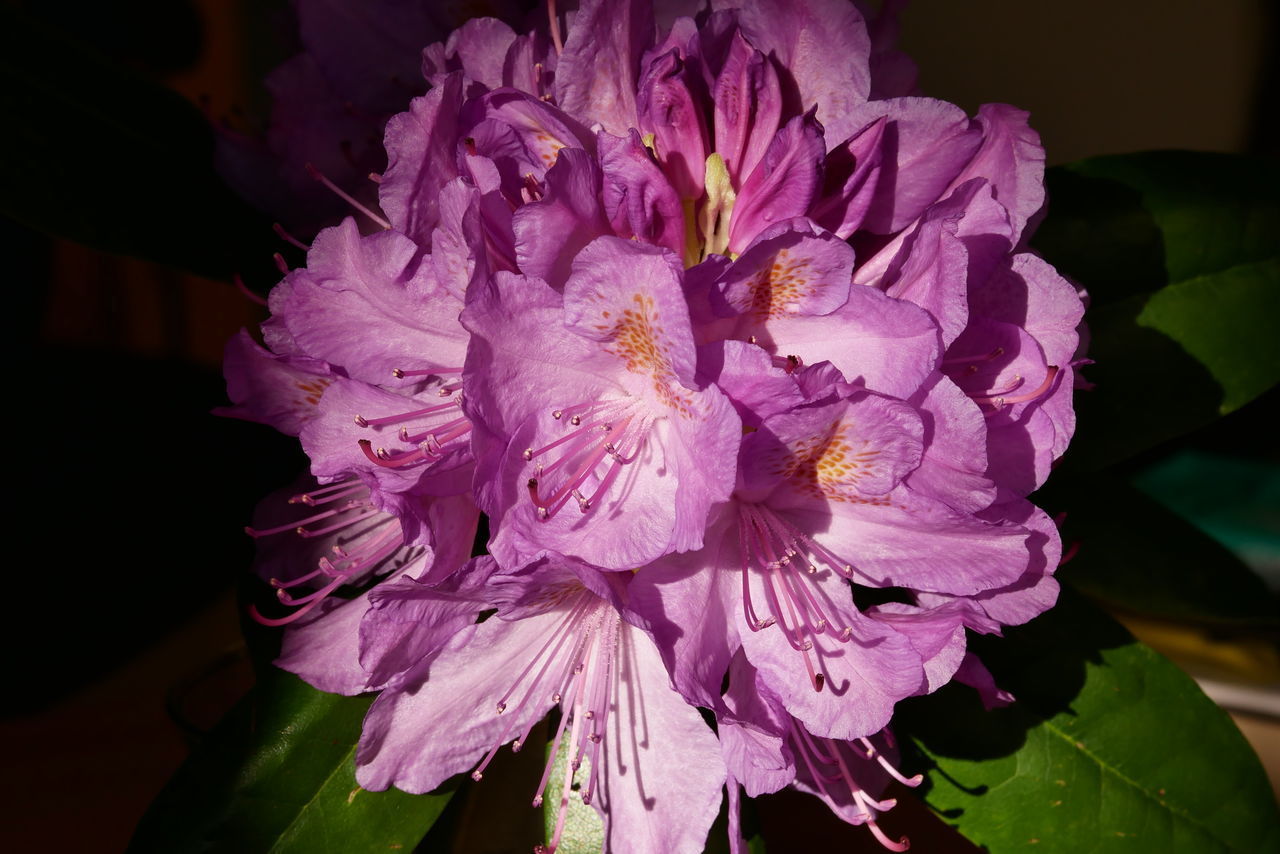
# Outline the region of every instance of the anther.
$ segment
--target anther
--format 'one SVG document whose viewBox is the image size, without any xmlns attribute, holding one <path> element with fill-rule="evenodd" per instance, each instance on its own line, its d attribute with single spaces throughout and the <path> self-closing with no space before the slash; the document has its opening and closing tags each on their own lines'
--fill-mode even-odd
<svg viewBox="0 0 1280 854">
<path fill-rule="evenodd" d="M 522 453 L 522 458 L 527 462 L 532 461 L 534 453 L 532 448 L 526 448 Z"/>
<path fill-rule="evenodd" d="M 361 415 L 358 414 L 354 416 L 354 423 L 361 427 L 367 428 L 369 425 L 368 421 Z"/>
</svg>

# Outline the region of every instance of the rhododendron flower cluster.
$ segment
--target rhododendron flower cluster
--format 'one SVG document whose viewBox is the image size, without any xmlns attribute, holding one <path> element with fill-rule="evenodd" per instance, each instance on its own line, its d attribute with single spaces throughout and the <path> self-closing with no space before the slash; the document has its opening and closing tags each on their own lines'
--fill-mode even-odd
<svg viewBox="0 0 1280 854">
<path fill-rule="evenodd" d="M 972 119 L 954 105 L 914 95 L 910 64 L 888 44 L 893 3 L 876 18 L 841 0 L 667 3 L 585 1 L 567 15 L 554 2 L 529 30 L 476 18 L 421 52 L 426 91 L 387 122 L 377 210 L 319 232 L 300 267 L 273 289 L 261 346 L 245 333 L 228 346 L 229 412 L 296 435 L 311 461 L 312 483 L 264 504 L 250 532 L 261 541 L 260 568 L 287 607 L 259 619 L 288 626 L 279 664 L 326 692 L 377 692 L 355 758 L 362 787 L 425 792 L 464 771 L 479 781 L 501 746 L 519 750 L 550 711 L 551 753 L 570 757 L 557 780 L 551 760 L 530 802 L 561 805 L 546 851 L 555 850 L 571 797 L 599 809 L 609 851 L 699 851 L 726 795 L 735 846 L 738 799 L 796 786 L 900 851 L 878 824 L 889 782 L 917 783 L 898 771 L 889 728 L 897 702 L 962 679 L 992 704 L 1009 700 L 966 648 L 966 636 L 1025 622 L 1054 604 L 1061 541 L 1045 514 L 1026 500 L 1068 445 L 1081 300 L 1077 290 L 1025 246 L 1043 200 L 1041 147 L 1019 110 L 988 104 Z M 486 554 L 471 557 L 482 516 Z"/>
</svg>

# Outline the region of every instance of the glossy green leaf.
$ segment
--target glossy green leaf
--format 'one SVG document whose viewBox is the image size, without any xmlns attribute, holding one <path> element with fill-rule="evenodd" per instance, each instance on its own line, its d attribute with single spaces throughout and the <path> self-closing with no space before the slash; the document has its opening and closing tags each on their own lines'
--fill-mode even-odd
<svg viewBox="0 0 1280 854">
<path fill-rule="evenodd" d="M 5 117 L 5 132 L 0 135 L 0 212 L 33 227 L 107 251 L 144 257 L 222 279 L 249 263 L 268 267 L 274 246 L 268 223 L 228 190 L 213 170 L 213 132 L 199 110 L 176 94 L 121 67 L 82 44 L 6 5 L 0 6 L 0 111 Z"/>
<path fill-rule="evenodd" d="M 1276 600 L 1262 580 L 1229 550 L 1118 477 L 1098 475 L 1083 482 L 1066 482 L 1042 492 L 1039 499 L 1052 510 L 1067 512 L 1062 528 L 1064 542 L 1079 547 L 1075 556 L 1058 571 L 1058 578 L 1108 605 L 1147 616 L 1206 624 L 1260 626 L 1277 624 Z"/>
<path fill-rule="evenodd" d="M 605 837 L 603 820 L 595 808 L 583 802 L 578 780 L 588 780 L 590 776 L 590 757 L 584 756 L 567 795 L 562 833 L 556 849 L 557 854 L 598 854 L 602 849 Z M 569 738 L 563 738 L 552 764 L 552 769 L 544 796 L 543 810 L 545 838 L 548 844 L 553 839 L 556 825 L 560 818 L 563 786 L 570 747 Z"/>
<path fill-rule="evenodd" d="M 1280 233 L 1280 169 L 1271 161 L 1243 156 L 1189 151 L 1160 151 L 1091 158 L 1047 170 L 1048 213 L 1032 242 L 1058 269 L 1088 286 L 1095 308 L 1176 282 L 1278 257 L 1277 238 Z"/>
<path fill-rule="evenodd" d="M 1280 816 L 1266 776 L 1255 755 L 1224 711 L 1208 700 L 1191 679 L 1158 654 L 1133 640 L 1118 624 L 1075 596 L 1064 593 L 1059 606 L 1029 625 L 1009 631 L 1007 638 L 977 645 L 1001 685 L 1020 698 L 1013 706 L 984 712 L 973 691 L 958 684 L 903 707 L 897 727 L 921 753 L 928 777 L 923 797 L 946 821 L 993 854 L 1012 851 L 1059 852 L 1174 852 L 1275 851 L 1280 845 Z"/>
<path fill-rule="evenodd" d="M 1280 380 L 1280 338 L 1274 325 L 1280 317 L 1280 256 L 1260 261 L 1236 265 L 1216 273 L 1178 281 L 1149 296 L 1135 320 L 1140 327 L 1154 330 L 1179 343 L 1197 362 L 1204 366 L 1223 391 L 1219 411 L 1224 415 L 1249 402 Z"/>
<path fill-rule="evenodd" d="M 1249 402 L 1280 381 L 1280 338 L 1270 326 L 1280 313 L 1280 169 L 1265 161 L 1233 156 L 1185 152 L 1154 152 L 1092 159 L 1050 171 L 1047 182 L 1050 195 L 1049 212 L 1033 244 L 1062 271 L 1080 282 L 1090 293 L 1088 356 L 1097 363 L 1084 371 L 1097 388 L 1076 395 L 1080 422 L 1076 442 L 1065 460 L 1068 469 L 1097 469 L 1200 427 Z"/>
<path fill-rule="evenodd" d="M 448 802 L 451 792 L 412 795 L 394 790 L 374 793 L 360 789 L 353 778 L 355 745 L 370 699 L 341 697 L 316 691 L 295 677 L 279 671 L 256 688 L 209 737 L 162 792 L 140 824 L 129 849 L 130 854 L 217 851 L 286 854 L 411 851 Z"/>
</svg>

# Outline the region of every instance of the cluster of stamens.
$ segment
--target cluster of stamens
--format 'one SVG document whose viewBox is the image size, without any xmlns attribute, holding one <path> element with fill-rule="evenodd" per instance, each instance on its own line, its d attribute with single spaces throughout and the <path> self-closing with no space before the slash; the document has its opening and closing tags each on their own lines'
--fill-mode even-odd
<svg viewBox="0 0 1280 854">
<path fill-rule="evenodd" d="M 279 626 L 294 622 L 312 610 L 342 586 L 355 583 L 371 574 L 390 572 L 408 561 L 391 561 L 403 551 L 403 533 L 398 519 L 377 509 L 372 505 L 368 488 L 357 480 L 346 480 L 291 497 L 288 504 L 300 504 L 318 510 L 314 514 L 287 524 L 265 529 L 246 527 L 245 532 L 255 538 L 291 533 L 305 540 L 337 534 L 335 544 L 317 560 L 315 570 L 285 581 L 274 577 L 269 581 L 282 605 L 298 609 L 280 618 L 266 618 L 251 605 L 251 614 L 256 621 L 269 626 Z M 299 588 L 310 591 L 299 595 L 294 593 Z"/>
<path fill-rule="evenodd" d="M 814 579 L 824 566 L 848 579 L 855 577 L 855 568 L 763 506 L 743 503 L 740 508 L 739 535 L 743 608 L 746 623 L 752 631 L 760 631 L 777 625 L 792 647 L 802 655 L 810 681 L 815 691 L 822 691 L 826 678 L 815 665 L 814 638 L 825 635 L 841 643 L 851 641 L 853 628 L 842 624 L 835 606 Z M 760 618 L 751 595 L 750 578 L 753 563 L 760 572 L 769 616 Z M 880 584 L 874 579 L 867 578 L 872 584 Z"/>
<path fill-rule="evenodd" d="M 636 459 L 647 430 L 647 419 L 633 411 L 627 404 L 619 402 L 594 402 L 551 411 L 552 420 L 565 422 L 573 429 L 563 436 L 539 448 L 525 448 L 521 458 L 535 465 L 526 485 L 539 520 L 549 520 L 572 499 L 583 513 L 588 512 L 616 480 L 624 467 Z M 544 481 L 554 474 L 559 486 L 549 492 L 543 492 Z M 552 452 L 559 454 L 552 462 L 544 463 L 538 459 Z M 583 492 L 583 488 L 595 478 L 596 486 L 589 496 Z M 603 475 L 597 472 L 604 465 Z"/>
<path fill-rule="evenodd" d="M 409 450 L 389 451 L 385 446 L 375 448 L 371 440 L 361 439 L 358 443 L 366 457 L 377 466 L 395 468 L 420 463 L 433 463 L 439 461 L 445 454 L 449 445 L 467 436 L 471 429 L 471 422 L 461 411 L 462 398 L 460 381 L 438 385 L 436 393 L 439 397 L 448 398 L 445 402 L 377 418 L 366 418 L 358 413 L 353 418 L 359 427 L 377 429 L 399 425 L 396 435 L 401 443 L 410 446 Z M 437 375 L 443 370 L 405 370 L 396 368 L 392 373 L 398 379 Z"/>
<path fill-rule="evenodd" d="M 897 803 L 895 799 L 878 800 L 871 797 L 856 781 L 851 771 L 849 761 L 841 747 L 846 748 L 857 761 L 867 762 L 874 761 L 886 772 L 900 783 L 914 788 L 922 782 L 922 775 L 905 777 L 876 747 L 870 739 L 862 738 L 841 744 L 827 738 L 814 736 L 790 717 L 791 745 L 816 786 L 823 794 L 834 802 L 840 802 L 841 789 L 845 789 L 852 798 L 858 814 L 851 821 L 855 824 L 865 824 L 883 847 L 899 853 L 910 848 L 909 841 L 905 836 L 896 841 L 889 839 L 876 821 L 878 814 L 892 809 Z M 882 735 L 887 742 L 891 737 L 887 730 Z"/>
<path fill-rule="evenodd" d="M 530 717 L 522 732 L 516 735 L 518 712 L 528 704 L 549 700 L 561 708 L 560 720 L 551 744 L 548 758 L 531 805 L 540 808 L 563 741 L 566 749 L 558 818 L 549 844 L 535 849 L 540 854 L 553 854 L 561 838 L 575 776 L 586 760 L 588 778 L 581 787 L 582 802 L 589 805 L 596 793 L 601 768 L 600 755 L 610 709 L 615 704 L 619 655 L 625 654 L 619 615 L 607 604 L 580 588 L 568 597 L 563 618 L 552 625 L 544 641 L 496 704 L 496 714 L 511 712 L 509 722 L 471 776 L 477 782 L 502 745 L 515 734 L 511 750 L 519 752 L 538 719 Z"/>
</svg>

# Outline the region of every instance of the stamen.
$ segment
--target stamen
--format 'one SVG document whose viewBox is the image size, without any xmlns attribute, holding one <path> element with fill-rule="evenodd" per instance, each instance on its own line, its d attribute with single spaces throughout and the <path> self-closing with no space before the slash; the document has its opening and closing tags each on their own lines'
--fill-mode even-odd
<svg viewBox="0 0 1280 854">
<path fill-rule="evenodd" d="M 279 252 L 275 252 L 272 257 L 275 264 L 280 273 L 285 276 L 289 275 L 291 271 L 287 263 L 283 257 Z"/>
<path fill-rule="evenodd" d="M 241 276 L 237 272 L 233 276 L 233 282 L 238 291 L 246 298 L 250 301 L 263 307 L 267 307 L 268 303 L 266 299 L 252 291 L 246 286 Z"/>
<path fill-rule="evenodd" d="M 772 616 L 762 621 L 754 611 L 750 592 L 748 556 L 750 553 L 747 547 L 746 531 L 747 525 L 739 523 L 739 539 L 740 543 L 742 595 L 744 606 L 744 615 L 749 628 L 755 633 L 776 624 L 776 619 Z"/>
<path fill-rule="evenodd" d="M 909 850 L 910 846 L 910 842 L 908 838 L 904 836 L 899 838 L 896 843 L 889 839 L 878 825 L 876 821 L 873 819 L 866 822 L 867 826 L 882 846 L 888 850 L 895 852 L 903 852 Z"/>
<path fill-rule="evenodd" d="M 355 423 L 362 427 L 375 427 L 397 423 L 446 410 L 456 406 L 454 402 L 450 402 L 395 415 L 372 419 L 367 419 L 357 414 L 354 418 Z"/>
<path fill-rule="evenodd" d="M 449 374 L 462 372 L 464 368 L 458 367 L 440 367 L 438 368 L 416 370 L 406 370 L 398 368 L 393 369 L 391 373 L 396 378 L 412 377 Z"/>
<path fill-rule="evenodd" d="M 819 566 L 807 559 L 806 554 L 811 554 L 820 562 L 847 578 L 853 574 L 853 566 L 839 562 L 834 555 L 789 525 L 766 508 L 758 505 L 741 505 L 739 525 L 740 564 L 744 617 L 750 629 L 758 631 L 776 623 L 791 647 L 802 654 L 806 671 L 815 691 L 822 691 L 826 678 L 814 661 L 822 657 L 814 649 L 816 636 L 825 634 L 842 644 L 852 641 L 854 627 L 830 616 L 839 614 L 839 608 L 810 577 L 818 574 Z M 763 589 L 771 615 L 763 621 L 754 610 L 750 585 L 753 560 L 762 577 Z"/>
<path fill-rule="evenodd" d="M 404 554 L 404 559 L 383 570 L 385 562 L 404 548 L 402 529 L 397 519 L 374 508 L 369 501 L 368 489 L 358 482 L 347 480 L 290 498 L 290 503 L 314 504 L 306 501 L 325 503 L 346 499 L 345 505 L 318 513 L 288 525 L 263 530 L 247 529 L 258 535 L 282 533 L 290 529 L 303 538 L 312 538 L 351 528 L 344 542 L 335 542 L 331 548 L 333 558 L 321 556 L 312 571 L 288 580 L 273 578 L 270 582 L 280 603 L 298 608 L 282 618 L 266 618 L 255 608 L 250 609 L 251 617 L 265 625 L 278 626 L 294 622 L 309 612 L 338 588 L 370 572 L 383 574 L 387 571 L 396 572 L 408 566 L 412 555 L 421 551 L 410 548 Z M 293 589 L 321 578 L 329 579 L 324 586 L 304 595 L 293 595 Z M 326 519 L 335 521 L 326 527 L 315 529 L 303 527 Z M 368 525 L 355 526 L 374 517 L 382 517 Z M 353 493 L 363 493 L 360 499 L 347 499 Z"/>
<path fill-rule="evenodd" d="M 923 780 L 923 775 L 917 774 L 909 778 L 903 776 L 874 745 L 867 737 L 861 737 L 857 741 L 865 750 L 865 754 L 861 757 L 869 761 L 874 759 L 883 769 L 901 783 L 910 787 L 917 787 Z M 888 730 L 883 730 L 884 738 L 887 744 L 892 748 L 892 737 Z M 850 741 L 850 746 L 856 749 L 856 745 Z"/>
<path fill-rule="evenodd" d="M 427 453 L 421 449 L 406 453 L 400 456 L 392 456 L 383 448 L 379 448 L 376 453 L 372 448 L 372 444 L 369 440 L 362 439 L 357 442 L 366 457 L 371 462 L 381 467 L 394 468 L 401 467 L 427 458 Z"/>
<path fill-rule="evenodd" d="M 881 845 L 892 851 L 905 851 L 911 846 L 906 836 L 895 842 L 889 839 L 878 826 L 876 822 L 879 813 L 888 811 L 897 805 L 896 799 L 877 800 L 871 797 L 857 784 L 840 750 L 840 746 L 830 739 L 813 737 L 792 718 L 787 720 L 795 753 L 799 754 L 806 768 L 825 797 L 834 800 L 830 783 L 842 783 L 852 798 L 858 812 L 848 820 L 854 824 L 866 824 Z M 836 765 L 839 773 L 825 773 L 818 768 L 815 761 L 828 766 Z M 919 779 L 903 780 L 909 785 L 917 785 Z M 824 743 L 827 750 L 820 749 L 819 743 Z M 846 746 L 853 747 L 852 742 L 845 742 Z M 871 745 L 864 737 L 861 742 Z"/>
<path fill-rule="evenodd" d="M 576 500 L 582 512 L 587 512 L 607 487 L 613 483 L 621 466 L 633 461 L 647 432 L 648 422 L 642 421 L 636 425 L 633 454 L 630 459 L 619 452 L 617 445 L 629 432 L 633 424 L 634 415 L 622 414 L 626 408 L 615 403 L 594 403 L 552 411 L 552 419 L 561 420 L 569 414 L 569 422 L 576 429 L 538 449 L 528 448 L 521 454 L 526 463 L 563 446 L 568 446 L 554 462 L 538 468 L 537 473 L 526 482 L 538 518 L 544 521 L 554 516 L 571 498 Z M 539 486 L 543 478 L 563 467 L 572 469 L 557 489 L 544 497 Z M 610 458 L 609 466 L 600 479 L 599 485 L 589 498 L 580 490 L 606 457 Z M 598 420 L 583 425 L 584 415 L 590 417 L 600 416 Z M 614 414 L 623 415 L 617 422 L 607 419 Z"/>
<path fill-rule="evenodd" d="M 291 523 L 267 529 L 258 529 L 247 525 L 244 530 L 247 534 L 256 539 L 264 536 L 268 536 L 293 530 L 301 534 L 304 529 L 302 526 L 326 519 L 347 511 L 363 506 L 369 506 L 365 502 L 352 500 L 348 502 L 344 507 L 331 509 Z"/>
<path fill-rule="evenodd" d="M 971 398 L 980 405 L 992 405 L 997 412 L 1005 406 L 1037 399 L 1049 391 L 1059 371 L 1058 366 L 1049 366 L 1045 378 L 1039 386 L 1032 391 L 1013 397 L 1002 396 L 1008 392 L 1017 388 L 1023 380 L 1019 375 L 1015 384 L 1003 392 L 993 393 L 989 396 L 979 396 Z"/>
<path fill-rule="evenodd" d="M 541 659 L 543 663 L 531 681 L 517 704 L 517 708 L 524 706 L 532 697 L 542 682 L 548 668 L 554 662 L 565 641 L 572 634 L 571 630 L 591 602 L 584 596 L 566 617 L 551 629 L 551 635 L 514 681 L 496 705 L 497 714 L 503 714 L 508 707 L 508 702 L 526 676 Z M 485 769 L 508 737 L 517 717 L 513 716 L 496 741 L 493 747 L 470 776 L 479 782 Z M 517 751 L 527 737 L 529 728 L 513 745 L 513 750 Z"/>
<path fill-rule="evenodd" d="M 304 616 L 321 602 L 324 598 L 319 598 L 308 603 L 294 612 L 279 618 L 270 618 L 263 616 L 254 604 L 250 604 L 249 611 L 251 618 L 262 625 L 270 627 L 277 627 L 289 624 Z M 324 589 L 330 593 L 341 585 L 341 580 L 336 580 Z"/>
<path fill-rule="evenodd" d="M 1002 356 L 1005 352 L 1004 348 L 1001 346 L 996 348 L 984 355 L 968 356 L 947 358 L 942 360 L 940 364 L 944 366 L 948 365 L 970 363 L 968 370 L 970 372 L 976 372 L 978 368 L 976 363 L 980 363 L 992 361 Z"/>
<path fill-rule="evenodd" d="M 301 503 L 310 506 L 314 506 L 335 500 L 350 493 L 364 489 L 364 485 L 357 481 L 349 480 L 344 480 L 333 484 L 290 497 L 287 503 L 292 504 Z"/>
<path fill-rule="evenodd" d="M 375 213 L 339 187 L 322 173 L 310 162 L 304 166 L 311 177 L 325 186 L 358 211 L 385 230 L 390 230 L 392 226 L 388 221 Z"/>
<path fill-rule="evenodd" d="M 378 515 L 382 512 L 369 505 L 369 509 L 357 516 L 319 529 L 308 529 L 301 527 L 297 527 L 297 534 L 301 537 L 309 539 L 327 534 L 368 518 Z"/>
<path fill-rule="evenodd" d="M 279 223 L 276 222 L 272 224 L 273 231 L 284 241 L 305 252 L 310 250 L 310 246 L 294 237 Z"/>
</svg>

